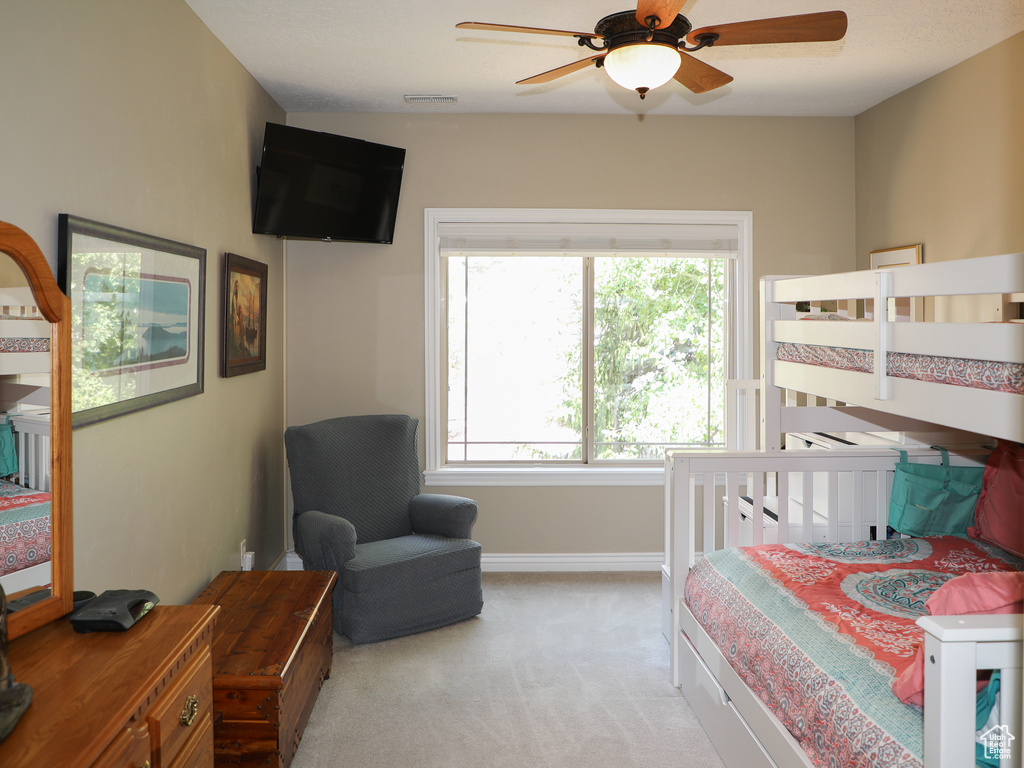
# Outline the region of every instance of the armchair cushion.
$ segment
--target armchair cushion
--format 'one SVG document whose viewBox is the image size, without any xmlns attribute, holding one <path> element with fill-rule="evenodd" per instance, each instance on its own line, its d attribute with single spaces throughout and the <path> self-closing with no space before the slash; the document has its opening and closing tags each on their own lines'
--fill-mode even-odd
<svg viewBox="0 0 1024 768">
<path fill-rule="evenodd" d="M 411 499 L 409 509 L 413 532 L 421 534 L 432 534 L 454 538 L 469 538 L 478 513 L 476 501 L 458 496 L 435 494 L 420 494 Z"/>
<path fill-rule="evenodd" d="M 377 589 L 401 589 L 409 583 L 432 581 L 452 573 L 480 567 L 480 544 L 467 539 L 449 539 L 445 537 L 413 534 L 409 536 L 375 542 L 357 546 L 355 557 L 348 561 L 341 579 L 342 587 L 349 592 L 364 592 Z"/>
</svg>

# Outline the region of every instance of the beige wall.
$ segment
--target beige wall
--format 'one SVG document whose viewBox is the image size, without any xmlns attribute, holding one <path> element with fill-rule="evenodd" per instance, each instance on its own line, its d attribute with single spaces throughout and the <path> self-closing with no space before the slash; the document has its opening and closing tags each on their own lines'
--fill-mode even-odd
<svg viewBox="0 0 1024 768">
<path fill-rule="evenodd" d="M 755 273 L 806 273 L 848 270 L 855 265 L 853 119 L 651 118 L 592 116 L 470 115 L 291 114 L 289 124 L 406 147 L 408 154 L 394 245 L 288 242 L 288 423 L 298 424 L 338 415 L 395 411 L 424 416 L 423 209 L 429 207 L 522 207 L 752 210 Z M 433 488 L 472 496 L 481 506 L 474 534 L 489 553 L 659 552 L 663 547 L 662 488 Z"/>
<path fill-rule="evenodd" d="M 208 250 L 205 394 L 75 431 L 74 439 L 75 586 L 96 591 L 129 586 L 153 589 L 165 603 L 188 602 L 219 570 L 238 567 L 240 539 L 247 536 L 261 567 L 269 566 L 283 551 L 283 278 L 282 246 L 276 239 L 251 235 L 251 193 L 265 119 L 281 121 L 285 115 L 181 0 L 118 1 L 114 0 L 5 0 L 0 25 L 0 218 L 28 230 L 55 267 L 57 215 L 65 212 L 199 246 Z M 219 317 L 222 256 L 228 250 L 269 264 L 268 370 L 232 379 L 219 378 Z"/>
<path fill-rule="evenodd" d="M 76 583 L 85 589 L 146 585 L 168 602 L 187 601 L 218 570 L 235 566 L 238 540 L 247 536 L 266 568 L 283 550 L 282 404 L 284 267 L 279 241 L 249 234 L 252 177 L 264 120 L 285 120 L 284 114 L 179 0 L 140 3 L 13 0 L 5 5 L 0 34 L 0 168 L 0 217 L 29 230 L 55 265 L 57 213 L 67 212 L 195 244 L 208 249 L 207 392 L 196 397 L 75 432 Z M 738 209 L 754 211 L 755 273 L 827 272 L 865 266 L 870 249 L 923 241 L 928 261 L 1024 249 L 1024 147 L 1014 127 L 1024 124 L 1024 36 L 1020 35 L 852 119 L 646 118 L 583 116 L 300 114 L 287 116 L 289 123 L 408 147 L 409 154 L 395 246 L 290 242 L 288 257 L 289 424 L 341 414 L 398 411 L 424 416 L 422 210 L 426 207 L 542 207 Z M 662 548 L 661 488 L 452 488 L 480 500 L 482 514 L 475 533 L 489 552 L 646 552 Z M 227 381 L 217 375 L 220 258 L 229 250 L 270 264 L 269 370 Z"/>
<path fill-rule="evenodd" d="M 859 267 L 867 267 L 870 250 L 923 242 L 925 262 L 1024 251 L 1024 32 L 868 110 L 856 118 L 857 225 L 857 258 Z"/>
</svg>

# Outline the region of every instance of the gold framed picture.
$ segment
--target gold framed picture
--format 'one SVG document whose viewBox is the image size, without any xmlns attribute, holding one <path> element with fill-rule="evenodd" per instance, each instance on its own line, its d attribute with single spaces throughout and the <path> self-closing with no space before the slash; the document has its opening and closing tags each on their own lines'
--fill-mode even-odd
<svg viewBox="0 0 1024 768">
<path fill-rule="evenodd" d="M 889 268 L 921 264 L 923 260 L 923 244 L 905 246 L 876 250 L 869 253 L 869 269 Z M 903 297 L 888 299 L 888 316 L 891 321 L 915 321 L 922 320 L 924 315 L 924 303 L 922 298 Z"/>
<path fill-rule="evenodd" d="M 922 264 L 923 244 L 912 245 L 871 251 L 869 255 L 869 268 L 871 269 Z"/>
</svg>

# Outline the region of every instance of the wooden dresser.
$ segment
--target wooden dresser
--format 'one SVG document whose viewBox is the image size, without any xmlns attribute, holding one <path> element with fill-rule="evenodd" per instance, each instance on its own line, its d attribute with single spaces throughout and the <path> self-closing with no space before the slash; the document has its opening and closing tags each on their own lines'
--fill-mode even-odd
<svg viewBox="0 0 1024 768">
<path fill-rule="evenodd" d="M 157 606 L 128 632 L 76 634 L 66 619 L 55 621 L 10 643 L 9 657 L 16 680 L 33 686 L 33 702 L 15 729 L 0 746 L 0 766 L 10 768 L 209 768 L 213 765 L 211 636 L 217 610 L 215 606 Z"/>
</svg>

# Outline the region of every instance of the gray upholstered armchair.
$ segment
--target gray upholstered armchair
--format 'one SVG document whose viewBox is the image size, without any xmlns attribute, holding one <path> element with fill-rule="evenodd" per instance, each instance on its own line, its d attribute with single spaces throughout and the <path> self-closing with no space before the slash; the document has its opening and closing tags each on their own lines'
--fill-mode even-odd
<svg viewBox="0 0 1024 768">
<path fill-rule="evenodd" d="M 341 417 L 286 429 L 285 438 L 294 504 L 293 528 L 296 548 L 307 570 L 334 570 L 339 576 L 333 599 L 334 628 L 356 643 L 373 642 L 440 627 L 479 615 L 482 608 L 481 547 L 469 537 L 478 512 L 476 502 L 462 497 L 421 493 L 417 420 L 401 414 Z"/>
</svg>

